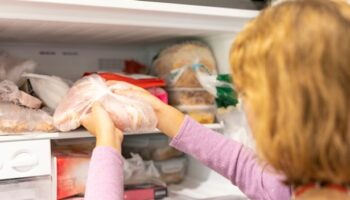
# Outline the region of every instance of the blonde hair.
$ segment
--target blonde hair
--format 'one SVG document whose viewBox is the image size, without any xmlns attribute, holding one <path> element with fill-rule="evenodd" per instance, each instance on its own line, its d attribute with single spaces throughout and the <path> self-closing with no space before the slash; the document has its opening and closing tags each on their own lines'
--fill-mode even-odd
<svg viewBox="0 0 350 200">
<path fill-rule="evenodd" d="M 279 172 L 285 174 L 287 183 L 296 185 L 316 181 L 338 183 L 350 183 L 350 18 L 350 9 L 348 4 L 340 1 L 320 0 L 297 0 L 282 3 L 264 10 L 258 17 L 248 24 L 236 38 L 231 50 L 231 63 L 234 81 L 236 86 L 250 106 L 255 120 L 251 125 L 255 136 L 258 150 L 263 158 Z"/>
</svg>

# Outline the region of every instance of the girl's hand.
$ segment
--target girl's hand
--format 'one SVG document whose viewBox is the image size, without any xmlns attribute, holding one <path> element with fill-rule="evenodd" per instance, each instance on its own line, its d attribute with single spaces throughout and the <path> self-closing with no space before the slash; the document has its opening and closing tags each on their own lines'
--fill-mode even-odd
<svg viewBox="0 0 350 200">
<path fill-rule="evenodd" d="M 151 105 L 157 116 L 158 120 L 157 128 L 170 137 L 175 137 L 179 130 L 184 119 L 184 114 L 172 107 L 166 104 L 156 97 L 148 92 L 148 91 L 144 89 L 128 83 L 131 89 L 126 91 L 114 91 L 115 94 L 118 94 L 136 98 L 141 99 Z M 114 84 L 118 83 L 118 81 L 107 81 L 107 86 L 111 86 Z M 122 83 L 125 84 L 125 82 Z"/>
<path fill-rule="evenodd" d="M 123 138 L 123 133 L 118 129 L 114 126 L 114 124 L 109 115 L 99 103 L 95 103 L 92 108 L 92 109 L 91 113 L 86 116 L 82 121 L 83 126 L 92 134 L 96 136 L 96 146 L 107 146 L 111 147 L 115 149 L 119 152 L 121 153 L 121 145 Z"/>
</svg>

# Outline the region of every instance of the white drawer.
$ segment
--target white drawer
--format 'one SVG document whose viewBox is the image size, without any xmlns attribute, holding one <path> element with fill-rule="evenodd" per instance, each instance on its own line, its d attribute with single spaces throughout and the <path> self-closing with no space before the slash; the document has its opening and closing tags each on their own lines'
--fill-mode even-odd
<svg viewBox="0 0 350 200">
<path fill-rule="evenodd" d="M 49 200 L 54 198 L 51 198 L 51 180 L 50 176 L 42 176 L 44 177 L 27 178 L 10 180 L 6 180 L 0 181 L 0 199 L 3 200 Z"/>
<path fill-rule="evenodd" d="M 9 142 L 0 143 L 0 180 L 7 179 L 19 178 L 35 176 L 47 175 L 51 175 L 51 153 L 50 140 L 35 140 L 31 141 L 27 141 Z"/>
</svg>

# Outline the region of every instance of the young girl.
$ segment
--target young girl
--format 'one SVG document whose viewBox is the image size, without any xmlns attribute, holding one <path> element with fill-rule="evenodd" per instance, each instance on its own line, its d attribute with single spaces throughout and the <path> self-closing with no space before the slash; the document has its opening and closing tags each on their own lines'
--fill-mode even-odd
<svg viewBox="0 0 350 200">
<path fill-rule="evenodd" d="M 255 137 L 259 157 L 267 163 L 258 160 L 254 153 L 240 144 L 204 127 L 170 106 L 166 105 L 143 90 L 135 87 L 135 92 L 152 105 L 159 119 L 158 128 L 172 139 L 172 146 L 192 156 L 229 179 L 236 185 L 251 199 L 262 199 L 279 200 L 290 199 L 292 195 L 297 199 L 349 199 L 350 169 L 350 49 L 350 7 L 345 2 L 325 0 L 297 0 L 286 2 L 266 9 L 255 19 L 247 25 L 237 37 L 231 51 L 231 65 L 235 84 L 243 99 L 249 122 Z M 122 164 L 120 149 L 123 134 L 115 128 L 107 113 L 99 105 L 95 105 L 91 114 L 83 124 L 97 137 L 97 146 L 93 153 L 86 193 L 86 199 L 102 200 L 123 199 L 123 187 Z"/>
</svg>

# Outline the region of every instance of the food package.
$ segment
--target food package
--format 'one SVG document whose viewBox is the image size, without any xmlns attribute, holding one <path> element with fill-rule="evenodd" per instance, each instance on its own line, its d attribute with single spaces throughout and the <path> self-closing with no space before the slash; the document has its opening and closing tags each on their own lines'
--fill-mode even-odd
<svg viewBox="0 0 350 200">
<path fill-rule="evenodd" d="M 57 182 L 57 199 L 63 199 L 72 196 L 85 193 L 85 187 L 87 178 L 90 159 L 88 156 L 77 156 L 62 155 L 56 156 Z"/>
<path fill-rule="evenodd" d="M 139 136 L 129 136 L 124 139 L 123 146 L 123 156 L 127 158 L 131 157 L 133 153 L 139 154 L 144 160 L 155 160 L 153 161 L 165 160 L 184 155 L 183 152 L 181 152 L 172 147 L 169 146 L 169 139 L 162 135 L 149 135 L 145 136 L 141 135 Z"/>
<path fill-rule="evenodd" d="M 10 81 L 5 80 L 5 81 L 0 82 L 0 101 L 3 102 L 10 102 L 15 104 L 24 106 L 30 108 L 37 109 L 41 107 L 42 102 L 38 99 L 24 92 L 19 90 L 17 85 Z"/>
<path fill-rule="evenodd" d="M 171 89 L 168 89 L 169 101 L 170 104 L 175 106 L 184 105 L 213 105 L 215 100 L 214 96 L 209 93 L 204 89 L 200 88 L 175 88 Z"/>
<path fill-rule="evenodd" d="M 154 130 L 156 128 L 157 120 L 153 108 L 134 93 L 130 92 L 132 86 L 130 84 L 123 82 L 118 82 L 107 86 L 105 81 L 100 76 L 93 74 L 95 75 L 87 76 L 76 82 L 58 106 L 54 114 L 54 125 L 61 131 L 69 131 L 79 127 L 83 118 L 90 112 L 92 106 L 95 102 L 99 102 L 110 115 L 116 127 L 126 132 L 134 132 Z"/>
<path fill-rule="evenodd" d="M 34 92 L 50 109 L 55 110 L 59 103 L 63 98 L 66 94 L 70 88 L 67 82 L 60 78 L 55 76 L 42 75 L 36 74 L 31 74 L 27 73 L 22 76 L 25 77 L 29 79 Z"/>
<path fill-rule="evenodd" d="M 13 104 L 9 103 L 0 103 L 0 134 L 6 134 L 26 132 L 34 131 L 45 132 L 50 132 L 55 130 L 52 121 L 52 117 L 44 111 L 40 109 L 36 110 L 23 107 Z"/>
<path fill-rule="evenodd" d="M 84 73 L 84 76 L 88 76 L 94 74 L 101 76 L 104 80 L 109 81 L 121 81 L 129 83 L 145 89 L 149 88 L 158 87 L 164 87 L 166 84 L 164 80 L 156 77 L 142 74 L 127 74 L 129 75 L 119 73 L 111 72 L 88 72 Z"/>
<path fill-rule="evenodd" d="M 230 106 L 236 106 L 238 103 L 238 96 L 236 92 L 233 87 L 231 75 L 227 74 L 218 74 L 220 75 L 212 74 L 210 73 L 207 67 L 201 64 L 195 64 L 191 67 L 195 72 L 197 79 L 200 83 L 203 88 L 215 97 L 216 105 L 217 103 L 218 108 L 226 108 Z"/>
<path fill-rule="evenodd" d="M 154 163 L 156 167 L 159 171 L 162 181 L 166 182 L 168 184 L 176 184 L 182 182 L 185 177 L 188 165 L 188 161 L 186 157 L 178 157 L 180 158 L 169 159 L 171 160 L 159 161 L 155 161 Z"/>
<path fill-rule="evenodd" d="M 0 80 L 9 80 L 15 83 L 19 86 L 23 83 L 23 78 L 20 76 L 26 72 L 30 72 L 28 73 L 34 72 L 35 69 L 37 65 L 37 63 L 31 60 L 21 59 L 22 58 L 17 58 L 4 51 L 0 51 Z"/>
<path fill-rule="evenodd" d="M 156 59 L 154 60 L 153 65 L 156 74 L 161 78 L 167 81 L 168 87 L 178 87 L 197 88 L 201 87 L 192 68 L 192 64 L 202 64 L 206 66 L 211 74 L 216 74 L 216 62 L 213 54 L 209 47 L 202 43 L 198 42 L 185 42 L 183 43 L 174 45 L 167 48 L 160 52 Z"/>
<path fill-rule="evenodd" d="M 136 185 L 126 186 L 124 192 L 124 200 L 161 200 L 167 197 L 168 195 L 167 187 L 165 186 L 161 186 L 153 184 L 143 184 L 139 185 Z"/>
</svg>

